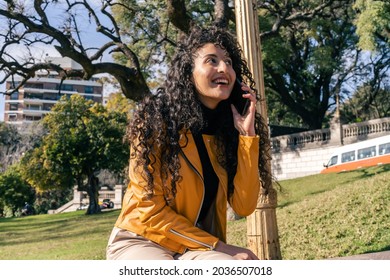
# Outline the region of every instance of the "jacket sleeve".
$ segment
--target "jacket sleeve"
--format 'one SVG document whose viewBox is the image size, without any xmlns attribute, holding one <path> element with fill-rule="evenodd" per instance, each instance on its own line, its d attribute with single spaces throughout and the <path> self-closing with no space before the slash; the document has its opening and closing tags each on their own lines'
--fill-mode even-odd
<svg viewBox="0 0 390 280">
<path fill-rule="evenodd" d="M 237 171 L 234 180 L 235 191 L 229 201 L 230 204 L 236 213 L 241 216 L 248 216 L 255 210 L 260 189 L 260 182 L 258 166 L 259 154 L 259 136 L 243 136 L 239 135 L 238 154 L 238 160 Z"/>
<path fill-rule="evenodd" d="M 136 211 L 139 214 L 138 219 L 142 226 L 143 230 L 139 234 L 167 248 L 173 248 L 170 245 L 174 244 L 174 247 L 183 246 L 191 250 L 212 250 L 216 245 L 219 239 L 193 225 L 187 218 L 179 214 L 172 208 L 166 204 L 162 187 L 162 181 L 159 175 L 154 175 L 154 195 L 150 198 L 145 198 L 143 187 L 146 183 L 140 172 L 133 171 L 130 164 L 130 178 L 131 190 L 137 202 Z M 159 165 L 157 161 L 154 170 L 154 174 L 160 174 Z"/>
</svg>

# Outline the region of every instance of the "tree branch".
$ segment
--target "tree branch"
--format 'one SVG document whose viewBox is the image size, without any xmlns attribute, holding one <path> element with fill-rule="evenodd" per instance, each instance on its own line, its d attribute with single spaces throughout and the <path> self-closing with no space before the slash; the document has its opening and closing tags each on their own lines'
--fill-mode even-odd
<svg viewBox="0 0 390 280">
<path fill-rule="evenodd" d="M 214 9 L 215 19 L 214 21 L 216 25 L 222 27 L 226 28 L 228 24 L 229 18 L 229 14 L 230 10 L 228 5 L 229 1 L 227 0 L 215 0 L 215 4 Z"/>
<path fill-rule="evenodd" d="M 276 17 L 275 20 L 270 30 L 264 31 L 260 35 L 263 41 L 266 38 L 275 36 L 279 31 L 281 27 L 288 26 L 291 22 L 310 21 L 319 16 L 324 17 L 329 17 L 334 9 L 349 5 L 349 1 L 340 1 L 332 0 L 322 1 L 322 3 L 318 5 L 313 7 L 306 7 L 298 2 L 296 3 L 289 1 L 284 1 L 284 3 L 279 3 L 279 5 L 276 1 L 270 0 L 268 1 L 257 1 L 257 6 L 259 10 L 264 10 Z"/>
<path fill-rule="evenodd" d="M 168 17 L 173 24 L 175 26 L 181 31 L 186 34 L 188 34 L 190 30 L 191 26 L 193 22 L 192 18 L 187 14 L 187 12 L 184 0 L 166 0 Z"/>
</svg>

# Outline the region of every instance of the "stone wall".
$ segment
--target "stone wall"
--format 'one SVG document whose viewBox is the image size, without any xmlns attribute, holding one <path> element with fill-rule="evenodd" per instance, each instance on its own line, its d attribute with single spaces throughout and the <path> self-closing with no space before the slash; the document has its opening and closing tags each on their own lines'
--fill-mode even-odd
<svg viewBox="0 0 390 280">
<path fill-rule="evenodd" d="M 329 162 L 330 156 L 337 147 L 336 145 L 332 147 L 323 148 L 315 149 L 304 149 L 293 151 L 288 151 L 280 153 L 273 153 L 272 156 L 272 166 L 271 166 L 274 177 L 278 180 L 282 180 L 289 179 L 311 175 L 320 173 L 323 168 L 323 164 Z"/>
</svg>

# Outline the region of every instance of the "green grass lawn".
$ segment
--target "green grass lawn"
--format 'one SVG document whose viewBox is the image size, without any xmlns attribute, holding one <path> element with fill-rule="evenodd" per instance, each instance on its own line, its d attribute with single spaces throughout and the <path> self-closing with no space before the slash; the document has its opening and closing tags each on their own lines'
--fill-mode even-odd
<svg viewBox="0 0 390 280">
<path fill-rule="evenodd" d="M 277 217 L 281 250 L 283 259 L 321 259 L 387 250 L 390 250 L 390 165 L 365 169 L 346 173 L 314 175 L 280 182 L 282 188 L 279 193 L 278 202 Z M 86 216 L 83 211 L 52 215 L 43 215 L 15 218 L 0 218 L 0 259 L 14 260 L 19 259 L 42 260 L 54 259 L 69 260 L 89 260 L 105 258 L 105 249 L 110 232 L 120 211 L 116 210 L 92 216 Z M 228 223 L 228 243 L 246 246 L 246 223 L 245 219 Z"/>
<path fill-rule="evenodd" d="M 366 169 L 345 173 L 310 176 L 305 178 L 283 182 L 286 186 L 287 195 L 280 195 L 280 206 L 277 210 L 279 233 L 282 255 L 284 259 L 319 259 L 390 250 L 390 165 Z"/>
<path fill-rule="evenodd" d="M 19 259 L 60 260 L 92 260 L 105 258 L 105 248 L 110 232 L 120 211 L 116 210 L 114 211 L 106 212 L 96 215 L 85 215 L 83 211 L 79 211 L 68 213 L 49 215 L 40 215 L 15 218 L 4 218 L 0 219 L 0 259 L 7 259 L 14 260 Z"/>
</svg>

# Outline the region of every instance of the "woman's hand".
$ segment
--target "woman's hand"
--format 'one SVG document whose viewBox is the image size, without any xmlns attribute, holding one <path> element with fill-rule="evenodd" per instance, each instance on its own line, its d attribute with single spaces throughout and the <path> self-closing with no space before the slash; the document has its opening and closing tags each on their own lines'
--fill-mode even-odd
<svg viewBox="0 0 390 280">
<path fill-rule="evenodd" d="M 258 258 L 251 250 L 231 245 L 229 245 L 221 241 L 218 241 L 217 246 L 216 244 L 215 250 L 219 252 L 222 252 L 231 256 L 238 260 L 258 260 Z"/>
<path fill-rule="evenodd" d="M 243 83 L 241 85 L 241 89 L 246 92 L 249 92 L 247 93 L 242 95 L 243 98 L 246 98 L 250 100 L 250 104 L 247 111 L 244 115 L 241 115 L 232 103 L 231 107 L 233 115 L 234 125 L 235 127 L 241 135 L 250 136 L 256 136 L 254 124 L 255 122 L 256 103 L 256 99 L 255 92 L 248 87 L 248 86 Z"/>
</svg>

